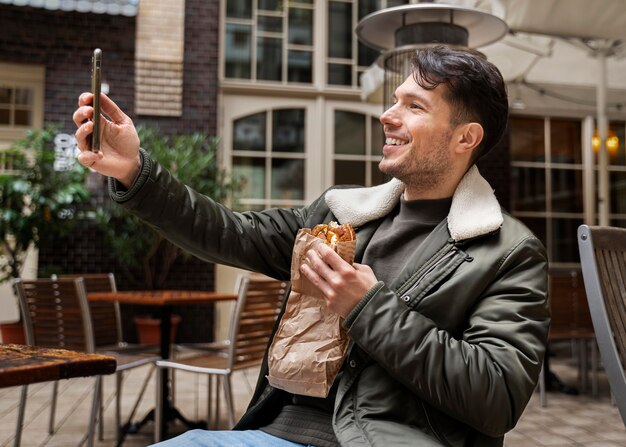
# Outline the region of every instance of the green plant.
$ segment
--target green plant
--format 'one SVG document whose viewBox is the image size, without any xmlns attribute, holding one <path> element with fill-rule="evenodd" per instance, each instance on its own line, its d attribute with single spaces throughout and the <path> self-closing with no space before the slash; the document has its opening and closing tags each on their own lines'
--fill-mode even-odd
<svg viewBox="0 0 626 447">
<path fill-rule="evenodd" d="M 111 246 L 121 269 L 129 281 L 139 284 L 137 272 L 141 272 L 141 286 L 150 289 L 158 289 L 162 288 L 174 263 L 184 252 L 166 239 L 141 220 L 115 205 L 97 210 L 97 220 L 105 235 L 107 243 Z M 137 126 L 140 140 L 150 155 L 182 182 L 199 192 L 219 201 L 232 198 L 240 188 L 240 182 L 227 176 L 219 166 L 217 157 L 218 139 L 200 133 L 186 134 L 169 137 L 162 134 L 154 127 Z"/>
<path fill-rule="evenodd" d="M 90 196 L 83 182 L 88 170 L 77 163 L 64 170 L 55 170 L 55 158 L 54 139 L 59 126 L 49 125 L 45 129 L 29 131 L 24 139 L 17 140 L 8 150 L 0 152 L 0 165 L 5 168 L 0 173 L 0 236 L 2 240 L 0 252 L 4 257 L 4 262 L 0 263 L 0 282 L 20 276 L 27 249 L 32 244 L 38 246 L 47 239 L 51 239 L 68 233 L 75 223 L 80 203 L 84 203 Z"/>
</svg>

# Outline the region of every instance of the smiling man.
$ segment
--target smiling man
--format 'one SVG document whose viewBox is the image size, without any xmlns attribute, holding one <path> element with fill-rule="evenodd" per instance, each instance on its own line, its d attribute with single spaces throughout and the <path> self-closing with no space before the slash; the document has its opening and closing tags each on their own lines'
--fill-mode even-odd
<svg viewBox="0 0 626 447">
<path fill-rule="evenodd" d="M 324 294 L 328 308 L 343 317 L 343 324 L 352 342 L 345 364 L 326 399 L 291 394 L 268 385 L 264 363 L 250 406 L 233 431 L 190 431 L 159 446 L 503 446 L 504 434 L 515 426 L 536 386 L 545 350 L 549 321 L 546 299 L 547 263 L 544 247 L 525 226 L 502 210 L 492 190 L 473 163 L 498 143 L 507 124 L 508 104 L 504 82 L 498 70 L 477 53 L 438 46 L 417 51 L 413 61 L 413 73 L 395 90 L 394 103 L 381 117 L 386 137 L 380 170 L 394 177 L 389 183 L 371 188 L 333 187 L 309 206 L 299 209 L 272 209 L 261 212 L 236 213 L 184 186 L 149 156 L 149 148 L 140 149 L 133 123 L 110 99 L 102 95 L 102 108 L 112 121 L 102 120 L 101 152 L 90 153 L 87 142 L 92 129 L 91 94 L 82 94 L 74 117 L 80 162 L 110 177 L 111 198 L 153 225 L 169 239 L 201 258 L 263 273 L 281 279 L 289 279 L 292 250 L 297 230 L 332 221 L 354 225 L 357 239 L 356 263 L 348 264 L 324 244 L 308 252 L 302 271 Z"/>
</svg>

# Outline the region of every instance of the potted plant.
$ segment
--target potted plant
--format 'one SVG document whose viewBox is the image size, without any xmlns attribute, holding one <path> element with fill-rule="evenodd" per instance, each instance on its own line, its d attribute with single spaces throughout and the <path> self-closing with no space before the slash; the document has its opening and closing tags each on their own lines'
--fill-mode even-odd
<svg viewBox="0 0 626 447">
<path fill-rule="evenodd" d="M 76 163 L 60 164 L 54 146 L 54 139 L 58 132 L 58 126 L 50 125 L 44 129 L 29 131 L 24 139 L 17 140 L 8 150 L 0 152 L 0 166 L 5 167 L 0 173 L 0 263 L 0 284 L 21 276 L 27 252 L 30 246 L 37 247 L 44 241 L 65 234 L 71 230 L 79 213 L 79 206 L 89 198 L 89 193 L 84 184 L 87 169 Z M 8 342 L 4 331 L 15 330 L 23 333 L 20 322 L 13 324 L 0 324 L 3 341 Z"/>
<path fill-rule="evenodd" d="M 189 256 L 185 252 L 164 238 L 144 222 L 116 205 L 110 203 L 97 211 L 97 220 L 107 243 L 111 247 L 122 273 L 127 281 L 135 287 L 150 290 L 158 290 L 163 288 L 174 264 L 179 258 Z M 218 201 L 222 201 L 232 197 L 240 188 L 241 184 L 238 180 L 230 178 L 218 165 L 218 142 L 217 138 L 198 133 L 169 136 L 163 134 L 155 127 L 138 126 L 137 130 L 143 147 L 147 149 L 151 156 L 183 182 L 197 191 Z M 158 322 L 148 316 L 140 316 L 134 320 L 139 324 L 145 324 L 153 331 L 158 329 Z M 173 316 L 173 325 L 179 323 L 177 317 Z"/>
</svg>

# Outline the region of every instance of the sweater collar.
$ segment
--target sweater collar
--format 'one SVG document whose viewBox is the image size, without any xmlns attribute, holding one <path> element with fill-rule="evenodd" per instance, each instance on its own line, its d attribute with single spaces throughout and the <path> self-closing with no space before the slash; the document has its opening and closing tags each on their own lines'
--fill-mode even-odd
<svg viewBox="0 0 626 447">
<path fill-rule="evenodd" d="M 461 241 L 487 234 L 498 230 L 502 224 L 503 218 L 500 206 L 490 185 L 479 173 L 478 168 L 474 165 L 468 171 L 460 182 L 453 196 L 450 211 L 447 217 L 447 223 L 450 236 L 456 241 Z M 384 184 L 367 188 L 333 189 L 328 191 L 325 196 L 326 202 L 340 224 L 348 223 L 357 227 L 387 215 L 399 201 L 404 189 L 404 184 L 399 180 L 395 178 Z"/>
</svg>

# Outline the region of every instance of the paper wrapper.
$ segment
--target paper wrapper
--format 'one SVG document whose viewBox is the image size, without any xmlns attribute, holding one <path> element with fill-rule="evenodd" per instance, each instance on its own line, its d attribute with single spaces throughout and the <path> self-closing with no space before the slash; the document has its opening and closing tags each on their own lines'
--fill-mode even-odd
<svg viewBox="0 0 626 447">
<path fill-rule="evenodd" d="M 341 317 L 327 309 L 324 296 L 305 276 L 301 275 L 299 268 L 307 251 L 324 241 L 300 229 L 297 235 L 293 251 L 291 270 L 292 291 L 289 296 L 285 311 L 268 353 L 269 373 L 267 377 L 270 384 L 275 387 L 296 394 L 317 397 L 326 397 L 342 365 L 348 346 L 348 337 L 341 325 Z M 337 243 L 336 251 L 346 261 L 352 263 L 355 255 L 356 241 Z"/>
</svg>

